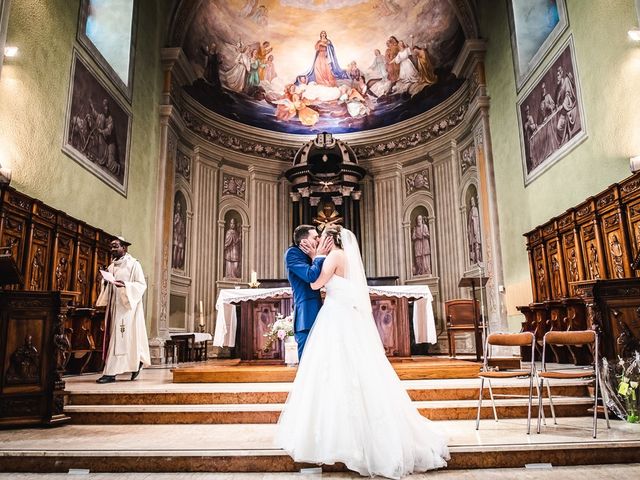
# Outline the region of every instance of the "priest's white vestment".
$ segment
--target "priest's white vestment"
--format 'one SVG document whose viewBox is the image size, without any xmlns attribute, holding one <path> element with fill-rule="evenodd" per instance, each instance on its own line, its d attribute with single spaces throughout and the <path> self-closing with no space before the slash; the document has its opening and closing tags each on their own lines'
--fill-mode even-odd
<svg viewBox="0 0 640 480">
<path fill-rule="evenodd" d="M 117 287 L 110 283 L 104 282 L 102 290 L 96 302 L 96 306 L 106 306 L 107 325 L 109 340 L 103 375 L 116 375 L 128 372 L 134 372 L 138 370 L 140 361 L 145 367 L 150 365 L 150 355 L 142 299 L 147 286 L 140 263 L 128 253 L 119 259 L 114 261 L 109 265 L 108 270 L 117 280 L 124 282 L 125 287 Z"/>
</svg>

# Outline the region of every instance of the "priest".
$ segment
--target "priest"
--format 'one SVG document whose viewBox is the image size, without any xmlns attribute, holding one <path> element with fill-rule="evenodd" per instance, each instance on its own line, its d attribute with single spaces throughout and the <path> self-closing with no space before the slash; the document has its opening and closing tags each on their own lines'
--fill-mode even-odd
<svg viewBox="0 0 640 480">
<path fill-rule="evenodd" d="M 95 306 L 106 306 L 105 337 L 103 343 L 103 357 L 105 361 L 103 376 L 98 379 L 96 383 L 110 383 L 116 381 L 116 375 L 131 371 L 131 381 L 138 377 L 142 366 L 150 366 L 150 355 L 142 302 L 143 295 L 146 289 L 146 283 L 140 263 L 127 252 L 130 243 L 119 237 L 114 237 L 110 243 L 110 249 L 112 262 L 106 271 L 100 272 L 104 278 L 101 291 Z"/>
</svg>

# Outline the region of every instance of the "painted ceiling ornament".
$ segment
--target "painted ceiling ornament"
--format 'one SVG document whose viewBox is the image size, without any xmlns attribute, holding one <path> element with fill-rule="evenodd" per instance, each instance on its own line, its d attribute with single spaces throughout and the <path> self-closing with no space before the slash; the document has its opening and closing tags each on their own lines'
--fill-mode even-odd
<svg viewBox="0 0 640 480">
<path fill-rule="evenodd" d="M 406 194 L 409 195 L 417 191 L 423 190 L 427 191 L 431 189 L 430 188 L 429 171 L 426 169 L 406 176 L 405 180 L 406 186 Z"/>
<path fill-rule="evenodd" d="M 243 199 L 245 198 L 246 180 L 242 178 L 230 175 L 224 174 L 223 177 L 223 196 L 226 195 L 236 196 Z"/>
<path fill-rule="evenodd" d="M 231 2 L 203 0 L 179 9 L 173 24 L 173 37 L 183 49 L 197 79 L 183 90 L 203 106 L 234 121 L 271 131 L 305 135 L 327 132 L 331 134 L 358 132 L 390 126 L 422 114 L 447 100 L 465 85 L 465 79 L 452 75 L 452 68 L 464 44 L 465 34 L 457 13 L 460 7 L 452 5 L 450 0 L 239 0 Z M 217 46 L 213 54 L 209 45 Z"/>
</svg>

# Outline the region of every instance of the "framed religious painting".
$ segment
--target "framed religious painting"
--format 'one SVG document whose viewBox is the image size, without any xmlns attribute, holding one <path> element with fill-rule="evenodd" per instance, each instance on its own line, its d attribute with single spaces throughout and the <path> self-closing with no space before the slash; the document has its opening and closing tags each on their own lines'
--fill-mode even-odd
<svg viewBox="0 0 640 480">
<path fill-rule="evenodd" d="M 9 9 L 11 0 L 0 0 L 0 75 L 4 58 L 5 43 L 6 39 L 8 23 Z"/>
<path fill-rule="evenodd" d="M 131 127 L 131 113 L 119 99 L 109 89 L 106 84 L 81 56 L 78 51 L 74 51 L 62 150 L 73 159 L 123 195 L 127 195 L 127 189 Z"/>
<path fill-rule="evenodd" d="M 133 79 L 138 0 L 80 0 L 79 22 L 77 38 L 79 42 L 129 101 L 131 100 Z"/>
<path fill-rule="evenodd" d="M 587 133 L 580 84 L 576 64 L 572 37 L 570 35 L 546 68 L 524 92 L 517 104 L 522 160 L 525 186 L 527 185 L 588 137 Z"/>
<path fill-rule="evenodd" d="M 568 28 L 568 19 L 565 0 L 507 0 L 509 11 L 509 20 L 514 66 L 517 90 L 520 91 L 524 85 L 561 35 Z"/>
</svg>

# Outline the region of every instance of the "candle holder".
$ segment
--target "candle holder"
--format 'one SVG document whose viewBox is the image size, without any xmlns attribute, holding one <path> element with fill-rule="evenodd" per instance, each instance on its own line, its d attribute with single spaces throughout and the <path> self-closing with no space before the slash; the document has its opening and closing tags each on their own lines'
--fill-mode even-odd
<svg viewBox="0 0 640 480">
<path fill-rule="evenodd" d="M 260 284 L 257 280 L 253 281 L 248 283 L 249 288 L 257 288 L 261 285 Z"/>
<path fill-rule="evenodd" d="M 204 324 L 199 324 L 198 327 L 198 332 L 201 333 L 205 333 L 205 328 L 206 328 Z"/>
</svg>

